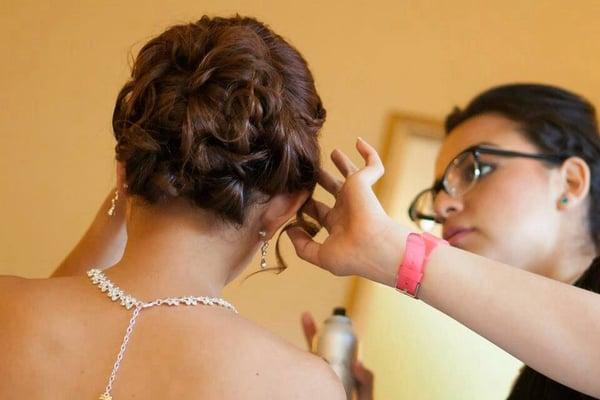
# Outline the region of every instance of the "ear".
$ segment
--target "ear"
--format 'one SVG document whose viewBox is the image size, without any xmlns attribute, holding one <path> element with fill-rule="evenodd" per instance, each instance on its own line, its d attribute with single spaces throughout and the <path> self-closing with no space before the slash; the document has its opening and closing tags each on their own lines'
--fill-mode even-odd
<svg viewBox="0 0 600 400">
<path fill-rule="evenodd" d="M 266 231 L 267 235 L 267 238 L 271 238 L 273 234 L 279 230 L 285 223 L 295 216 L 297 212 L 306 201 L 311 194 L 307 191 L 301 191 L 301 192 L 277 194 L 270 199 L 266 205 L 260 219 L 261 223 L 261 229 Z"/>
<path fill-rule="evenodd" d="M 563 209 L 567 209 L 579 204 L 585 200 L 589 192 L 591 175 L 589 166 L 586 161 L 579 157 L 571 157 L 565 160 L 560 170 L 560 174 L 562 186 L 562 192 L 558 200 L 559 208 Z"/>
</svg>

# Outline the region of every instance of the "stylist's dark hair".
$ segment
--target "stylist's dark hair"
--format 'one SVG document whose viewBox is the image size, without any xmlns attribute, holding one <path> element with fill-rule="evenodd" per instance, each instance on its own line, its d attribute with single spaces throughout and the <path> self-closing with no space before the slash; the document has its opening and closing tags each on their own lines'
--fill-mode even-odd
<svg viewBox="0 0 600 400">
<path fill-rule="evenodd" d="M 492 88 L 475 97 L 464 109 L 455 108 L 447 117 L 445 123 L 446 134 L 450 134 L 454 128 L 468 119 L 479 115 L 492 113 L 501 115 L 517 123 L 525 137 L 544 153 L 581 157 L 589 165 L 591 172 L 589 212 L 589 232 L 598 252 L 600 252 L 600 138 L 595 110 L 591 103 L 579 95 L 554 86 L 535 84 L 510 84 Z"/>
<path fill-rule="evenodd" d="M 124 164 L 127 191 L 153 205 L 174 198 L 185 198 L 198 207 L 212 212 L 226 222 L 242 226 L 250 207 L 277 194 L 304 191 L 312 192 L 316 185 L 320 163 L 320 151 L 317 138 L 326 114 L 306 62 L 298 51 L 264 24 L 249 17 L 213 18 L 205 16 L 196 22 L 171 27 L 144 45 L 133 62 L 131 78 L 119 92 L 113 114 L 113 128 L 116 141 L 116 159 Z M 301 227 L 304 221 L 299 213 Z"/>
</svg>

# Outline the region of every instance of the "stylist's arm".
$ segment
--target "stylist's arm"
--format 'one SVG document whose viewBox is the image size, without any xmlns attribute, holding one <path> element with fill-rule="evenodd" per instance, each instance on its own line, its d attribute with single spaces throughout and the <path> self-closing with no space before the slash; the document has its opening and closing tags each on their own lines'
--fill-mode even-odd
<svg viewBox="0 0 600 400">
<path fill-rule="evenodd" d="M 125 217 L 124 193 L 120 192 L 120 196 L 115 196 L 116 189 L 112 189 L 103 201 L 92 222 L 77 244 L 52 274 L 53 277 L 84 275 L 91 267 L 102 269 L 114 264 L 122 257 L 127 239 Z M 110 216 L 107 212 L 114 202 L 116 211 Z"/>
<path fill-rule="evenodd" d="M 600 397 L 600 352 L 597 347 L 600 330 L 600 295 L 447 246 L 438 246 L 429 258 L 419 293 L 420 299 L 462 323 L 513 355 L 537 371 L 567 386 L 596 397 Z M 376 150 L 359 138 L 356 148 L 365 161 L 365 167 L 357 168 L 346 155 L 337 150 L 332 153 L 332 160 L 344 178 L 340 179 L 323 170 L 319 184 L 336 198 L 333 208 L 313 199 L 305 211 L 319 221 L 329 234 L 322 243 L 318 243 L 299 228 L 290 229 L 288 233 L 299 257 L 339 276 L 357 275 L 394 288 L 397 269 L 403 257 L 405 242 L 410 231 L 388 217 L 373 192 L 372 186 L 385 172 Z"/>
</svg>

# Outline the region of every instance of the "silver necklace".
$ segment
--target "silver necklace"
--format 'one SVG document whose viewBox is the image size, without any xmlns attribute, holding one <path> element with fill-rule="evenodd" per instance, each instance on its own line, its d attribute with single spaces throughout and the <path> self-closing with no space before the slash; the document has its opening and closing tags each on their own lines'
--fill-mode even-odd
<svg viewBox="0 0 600 400">
<path fill-rule="evenodd" d="M 106 387 L 104 392 L 99 398 L 99 400 L 112 400 L 112 388 L 116 375 L 121 363 L 131 335 L 139 314 L 143 309 L 164 305 L 171 306 L 177 306 L 181 305 L 192 306 L 201 305 L 222 307 L 238 313 L 235 307 L 225 300 L 220 298 L 201 296 L 172 297 L 157 299 L 150 302 L 144 302 L 139 300 L 122 290 L 108 279 L 104 273 L 98 269 L 90 269 L 87 274 L 93 284 L 97 286 L 103 292 L 114 302 L 119 302 L 119 304 L 128 310 L 134 309 L 122 343 Z"/>
</svg>

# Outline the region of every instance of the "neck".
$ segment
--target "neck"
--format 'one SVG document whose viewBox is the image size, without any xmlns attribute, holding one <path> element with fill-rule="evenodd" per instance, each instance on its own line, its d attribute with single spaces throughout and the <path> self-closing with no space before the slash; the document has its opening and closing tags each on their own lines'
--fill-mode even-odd
<svg viewBox="0 0 600 400">
<path fill-rule="evenodd" d="M 569 240 L 560 240 L 560 244 L 555 246 L 555 251 L 541 264 L 541 270 L 545 276 L 565 283 L 572 284 L 588 269 L 594 259 L 597 255 L 594 243 L 590 240 L 588 232 L 580 233 L 572 232 L 568 236 L 577 239 Z"/>
<path fill-rule="evenodd" d="M 250 260 L 259 243 L 259 235 L 242 234 L 243 231 L 227 226 L 201 210 L 182 205 L 155 207 L 133 207 L 128 220 L 128 242 L 121 260 L 107 271 L 107 275 L 122 289 L 143 300 L 175 296 L 220 296 L 224 286 L 234 278 Z"/>
<path fill-rule="evenodd" d="M 555 259 L 551 262 L 547 263 L 545 270 L 548 273 L 544 274 L 549 278 L 573 285 L 577 280 L 588 268 L 591 264 L 595 256 L 592 254 L 586 255 L 580 254 L 578 255 L 574 255 L 569 259 Z"/>
</svg>

